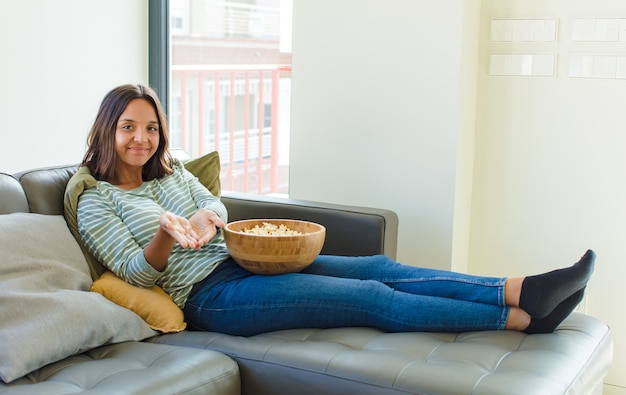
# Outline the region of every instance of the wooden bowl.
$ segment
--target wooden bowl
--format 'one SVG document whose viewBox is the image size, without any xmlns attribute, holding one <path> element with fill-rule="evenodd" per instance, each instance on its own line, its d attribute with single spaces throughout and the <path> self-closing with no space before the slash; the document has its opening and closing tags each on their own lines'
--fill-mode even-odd
<svg viewBox="0 0 626 395">
<path fill-rule="evenodd" d="M 311 222 L 287 219 L 253 219 L 230 222 L 224 227 L 224 236 L 227 247 L 234 260 L 245 269 L 256 274 L 280 274 L 301 271 L 312 263 L 319 254 L 324 243 L 326 231 L 324 226 Z M 263 227 L 264 222 L 279 226 L 282 224 L 291 230 L 299 232 L 301 234 L 289 235 L 262 234 L 244 233 L 244 229 L 252 229 L 256 226 Z"/>
</svg>

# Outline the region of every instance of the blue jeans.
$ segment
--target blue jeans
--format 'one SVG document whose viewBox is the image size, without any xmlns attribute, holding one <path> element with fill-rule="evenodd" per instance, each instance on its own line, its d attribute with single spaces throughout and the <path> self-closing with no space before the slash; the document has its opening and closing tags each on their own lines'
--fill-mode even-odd
<svg viewBox="0 0 626 395">
<path fill-rule="evenodd" d="M 299 328 L 330 328 L 354 326 L 368 326 L 391 332 L 414 331 L 428 331 L 451 332 L 503 329 L 510 311 L 504 302 L 504 278 L 480 277 L 447 271 L 408 266 L 397 263 L 384 255 L 362 257 L 320 256 L 308 268 L 299 273 L 267 276 L 253 274 L 240 267 L 231 258 L 224 262 L 203 281 L 195 285 L 184 307 L 185 318 L 191 328 L 244 336 L 279 330 Z"/>
</svg>

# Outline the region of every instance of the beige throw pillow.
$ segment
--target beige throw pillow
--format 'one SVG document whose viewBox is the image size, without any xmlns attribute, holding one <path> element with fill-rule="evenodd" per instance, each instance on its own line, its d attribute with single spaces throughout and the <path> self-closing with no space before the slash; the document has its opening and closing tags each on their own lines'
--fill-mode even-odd
<svg viewBox="0 0 626 395">
<path fill-rule="evenodd" d="M 25 213 L 0 215 L 0 307 L 0 378 L 7 383 L 27 374 L 45 365 L 105 344 L 139 340 L 156 335 L 141 318 L 132 312 L 115 304 L 98 294 L 89 291 L 92 281 L 85 258 L 62 216 Z"/>
</svg>

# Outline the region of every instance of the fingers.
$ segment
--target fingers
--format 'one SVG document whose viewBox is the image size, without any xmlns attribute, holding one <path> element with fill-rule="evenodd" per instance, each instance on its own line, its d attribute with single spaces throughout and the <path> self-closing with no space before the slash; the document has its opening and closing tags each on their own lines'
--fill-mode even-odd
<svg viewBox="0 0 626 395">
<path fill-rule="evenodd" d="M 216 226 L 212 226 L 212 230 L 210 224 L 208 228 L 208 229 L 204 234 L 198 241 L 198 243 L 201 246 L 207 243 L 216 235 L 218 230 Z"/>
<path fill-rule="evenodd" d="M 196 233 L 190 225 L 186 224 L 183 227 L 182 231 L 178 232 L 179 239 L 177 240 L 183 248 L 198 248 L 200 247 L 198 242 Z"/>
<path fill-rule="evenodd" d="M 161 215 L 160 222 L 161 228 L 165 231 L 184 248 L 198 248 L 202 246 L 198 242 L 198 235 L 190 222 L 186 219 L 169 212 L 165 212 Z"/>
<path fill-rule="evenodd" d="M 224 228 L 225 226 L 224 222 L 222 220 L 217 214 L 213 220 L 213 224 L 214 223 L 216 227 L 220 228 Z"/>
<path fill-rule="evenodd" d="M 200 209 L 188 220 L 169 212 L 164 212 L 161 217 L 160 223 L 162 228 L 184 248 L 190 248 L 199 249 L 205 244 L 215 237 L 219 229 L 224 227 L 225 225 L 221 218 L 215 212 L 208 210 Z"/>
</svg>

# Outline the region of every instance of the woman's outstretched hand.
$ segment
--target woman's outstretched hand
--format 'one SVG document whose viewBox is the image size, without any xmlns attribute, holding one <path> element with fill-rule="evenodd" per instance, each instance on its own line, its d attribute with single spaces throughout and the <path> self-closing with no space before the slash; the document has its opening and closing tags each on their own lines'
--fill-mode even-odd
<svg viewBox="0 0 626 395">
<path fill-rule="evenodd" d="M 199 209 L 189 220 L 190 223 L 196 236 L 197 245 L 196 249 L 207 243 L 217 234 L 218 228 L 223 228 L 225 225 L 219 216 L 215 212 L 204 209 Z"/>
<path fill-rule="evenodd" d="M 198 243 L 198 236 L 189 220 L 168 211 L 164 211 L 161 215 L 159 220 L 161 228 L 184 248 L 199 248 Z"/>
<path fill-rule="evenodd" d="M 198 249 L 208 242 L 217 234 L 217 229 L 226 226 L 215 212 L 204 209 L 199 209 L 189 220 L 167 211 L 162 213 L 160 217 L 160 226 L 166 232 L 184 248 L 191 248 Z"/>
</svg>

